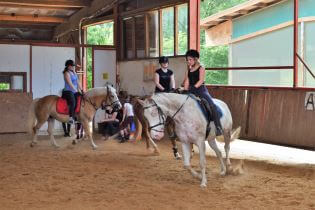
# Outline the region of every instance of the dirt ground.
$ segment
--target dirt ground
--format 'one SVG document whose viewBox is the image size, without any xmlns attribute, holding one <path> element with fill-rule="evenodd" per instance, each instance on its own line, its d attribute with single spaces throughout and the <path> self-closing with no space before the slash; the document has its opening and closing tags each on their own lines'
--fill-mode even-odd
<svg viewBox="0 0 315 210">
<path fill-rule="evenodd" d="M 282 166 L 253 161 L 244 161 L 244 174 L 235 176 L 231 175 L 223 177 L 219 176 L 219 162 L 213 157 L 207 157 L 207 163 L 208 185 L 206 189 L 201 189 L 199 180 L 192 178 L 190 174 L 183 169 L 182 161 L 173 159 L 170 141 L 165 141 L 158 142 L 161 152 L 161 156 L 153 156 L 148 153 L 143 142 L 119 144 L 116 140 L 103 141 L 96 137 L 96 142 L 99 147 L 97 151 L 92 150 L 88 141 L 84 141 L 75 146 L 71 145 L 71 140 L 61 137 L 56 138 L 62 148 L 56 149 L 52 147 L 45 136 L 34 149 L 29 147 L 29 137 L 22 135 L 1 135 L 0 142 L 0 209 L 164 209 L 302 209 L 315 209 L 315 169 L 310 166 Z M 197 153 L 191 161 L 195 169 L 199 167 Z M 239 160 L 231 160 L 235 164 Z"/>
</svg>

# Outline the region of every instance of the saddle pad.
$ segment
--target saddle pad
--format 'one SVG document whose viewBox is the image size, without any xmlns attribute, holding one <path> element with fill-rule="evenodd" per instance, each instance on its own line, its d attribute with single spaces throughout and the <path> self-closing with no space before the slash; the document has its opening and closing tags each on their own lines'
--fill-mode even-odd
<svg viewBox="0 0 315 210">
<path fill-rule="evenodd" d="M 63 98 L 60 97 L 57 99 L 56 108 L 57 113 L 62 114 L 68 115 L 69 113 L 69 109 L 67 103 L 67 101 Z M 81 96 L 78 96 L 77 98 L 77 102 L 75 110 L 75 113 L 79 113 L 80 112 Z"/>
<path fill-rule="evenodd" d="M 209 103 L 204 99 L 201 100 L 197 100 L 199 106 L 202 112 L 207 120 L 213 121 L 213 117 L 211 112 L 209 112 L 210 110 L 209 111 L 203 103 Z M 219 118 L 221 118 L 223 115 L 221 108 L 215 104 L 216 109 L 218 113 Z"/>
</svg>

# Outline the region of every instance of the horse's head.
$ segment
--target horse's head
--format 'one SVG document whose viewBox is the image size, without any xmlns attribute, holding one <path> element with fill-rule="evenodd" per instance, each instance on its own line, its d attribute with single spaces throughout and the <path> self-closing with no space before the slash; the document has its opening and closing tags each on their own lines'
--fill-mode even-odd
<svg viewBox="0 0 315 210">
<path fill-rule="evenodd" d="M 96 110 L 101 107 L 111 106 L 112 107 L 116 109 L 121 109 L 122 107 L 121 103 L 120 102 L 116 93 L 116 91 L 113 87 L 108 85 L 109 86 L 103 87 L 99 87 L 90 89 L 85 95 L 85 98 L 95 109 Z"/>
<path fill-rule="evenodd" d="M 160 140 L 164 135 L 165 123 L 166 117 L 161 109 L 156 103 L 153 99 L 149 98 L 148 99 L 142 100 L 138 99 L 138 102 L 142 105 L 144 114 L 144 116 L 147 120 L 149 124 L 149 129 L 151 137 L 152 138 L 158 140 Z"/>
<path fill-rule="evenodd" d="M 101 104 L 104 104 L 106 106 L 110 106 L 114 109 L 121 109 L 122 107 L 122 106 L 118 98 L 115 88 L 109 85 L 106 86 L 107 92 L 106 97 L 104 103 Z"/>
</svg>

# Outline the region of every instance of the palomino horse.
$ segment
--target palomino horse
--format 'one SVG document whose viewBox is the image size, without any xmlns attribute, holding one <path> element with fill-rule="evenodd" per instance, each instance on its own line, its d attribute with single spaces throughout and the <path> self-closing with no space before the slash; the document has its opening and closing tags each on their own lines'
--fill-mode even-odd
<svg viewBox="0 0 315 210">
<path fill-rule="evenodd" d="M 37 135 L 38 131 L 43 124 L 48 120 L 48 132 L 52 145 L 56 147 L 59 147 L 55 140 L 53 135 L 53 131 L 55 119 L 61 122 L 67 122 L 69 119 L 69 115 L 60 114 L 56 112 L 56 102 L 59 97 L 54 95 L 49 95 L 44 97 L 36 99 L 32 102 L 29 113 L 28 126 L 29 124 L 29 132 L 32 134 L 33 138 L 31 146 L 34 146 L 37 142 Z M 120 109 L 122 107 L 120 102 L 117 97 L 116 90 L 110 86 L 102 87 L 93 88 L 89 90 L 84 94 L 83 99 L 81 103 L 80 111 L 77 116 L 78 120 L 82 123 L 86 135 L 90 140 L 92 148 L 96 150 L 97 146 L 94 142 L 89 128 L 89 124 L 93 119 L 97 109 L 101 107 L 103 103 L 109 106 L 116 106 Z"/>
<path fill-rule="evenodd" d="M 184 166 L 193 176 L 201 179 L 201 187 L 206 187 L 207 182 L 206 173 L 205 142 L 207 139 L 210 146 L 215 152 L 220 162 L 221 168 L 221 175 L 226 175 L 226 167 L 231 165 L 229 157 L 230 142 L 236 138 L 237 138 L 240 132 L 240 128 L 232 132 L 232 117 L 229 108 L 224 102 L 214 98 L 214 103 L 218 106 L 222 113 L 221 122 L 223 128 L 226 157 L 226 165 L 224 162 L 220 151 L 217 146 L 215 139 L 215 127 L 213 122 L 210 123 L 211 130 L 206 140 L 206 130 L 207 122 L 196 100 L 189 95 L 184 95 L 172 93 L 160 93 L 154 95 L 149 99 L 143 101 L 139 99 L 139 103 L 142 104 L 144 110 L 144 114 L 151 128 L 150 134 L 153 139 L 159 139 L 163 137 L 165 125 L 165 118 L 170 117 L 174 120 L 176 133 L 179 139 L 182 143 Z M 194 144 L 199 148 L 201 175 L 192 169 L 190 165 L 191 145 L 189 144 Z"/>
</svg>

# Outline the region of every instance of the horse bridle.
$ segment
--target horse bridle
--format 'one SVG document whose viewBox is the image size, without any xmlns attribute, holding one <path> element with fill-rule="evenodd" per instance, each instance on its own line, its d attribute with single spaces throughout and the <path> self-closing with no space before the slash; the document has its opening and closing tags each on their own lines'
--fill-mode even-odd
<svg viewBox="0 0 315 210">
<path fill-rule="evenodd" d="M 156 107 L 158 111 L 159 119 L 159 123 L 155 125 L 149 127 L 149 130 L 152 130 L 158 132 L 164 132 L 164 128 L 163 130 L 159 130 L 155 129 L 154 128 L 161 125 L 165 125 L 166 120 L 166 116 L 163 112 L 162 110 L 153 99 L 150 100 L 152 100 L 154 104 L 151 105 L 146 107 L 143 107 L 143 110 L 148 109 L 154 107 Z M 191 95 L 187 95 L 187 97 L 186 99 L 179 108 L 173 115 L 171 118 L 173 121 L 175 117 L 183 107 L 187 101 L 190 96 Z"/>
<path fill-rule="evenodd" d="M 153 130 L 157 132 L 164 132 L 164 129 L 163 131 L 155 129 L 154 128 L 158 126 L 163 125 L 165 124 L 166 116 L 163 112 L 162 110 L 156 103 L 153 99 L 150 100 L 152 100 L 154 104 L 146 107 L 143 107 L 143 110 L 148 109 L 154 107 L 156 107 L 158 112 L 159 118 L 159 123 L 155 125 L 149 127 L 149 130 Z"/>
<path fill-rule="evenodd" d="M 84 94 L 83 97 L 87 102 L 91 104 L 96 111 L 99 107 L 96 105 L 96 103 L 92 102 L 90 98 L 88 98 L 84 97 Z M 108 86 L 106 86 L 107 90 L 107 92 L 105 100 L 104 99 L 101 103 L 102 108 L 103 106 L 103 102 L 107 103 L 106 102 L 108 101 L 109 93 L 108 95 L 109 90 Z M 105 107 L 108 106 L 113 107 L 113 105 L 114 105 L 118 102 L 120 101 L 118 100 L 115 101 L 110 104 L 105 104 L 104 108 Z"/>
</svg>

